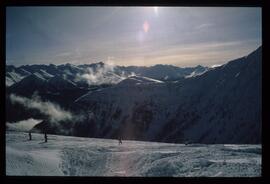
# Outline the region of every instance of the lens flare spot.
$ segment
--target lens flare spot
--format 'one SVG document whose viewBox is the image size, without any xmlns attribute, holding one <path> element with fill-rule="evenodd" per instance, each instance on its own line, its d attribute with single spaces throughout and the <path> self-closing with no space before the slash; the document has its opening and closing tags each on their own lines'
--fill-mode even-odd
<svg viewBox="0 0 270 184">
<path fill-rule="evenodd" d="M 149 30 L 150 26 L 148 22 L 146 20 L 143 25 L 143 29 L 146 34 Z"/>
</svg>

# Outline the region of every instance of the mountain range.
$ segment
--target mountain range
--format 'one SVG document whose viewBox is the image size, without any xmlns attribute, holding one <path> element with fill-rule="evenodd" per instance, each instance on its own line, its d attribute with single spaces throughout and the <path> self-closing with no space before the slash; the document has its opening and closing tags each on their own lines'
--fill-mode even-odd
<svg viewBox="0 0 270 184">
<path fill-rule="evenodd" d="M 131 75 L 138 75 L 147 77 L 159 80 L 176 80 L 184 77 L 188 77 L 192 75 L 196 75 L 201 74 L 208 70 L 208 67 L 204 67 L 199 65 L 195 67 L 190 67 L 182 68 L 170 65 L 156 65 L 148 67 L 140 66 L 123 66 L 111 65 L 101 62 L 97 63 L 80 65 L 67 64 L 57 65 L 52 64 L 46 65 L 24 65 L 17 67 L 10 65 L 6 65 L 6 86 L 9 87 L 16 83 L 19 83 L 22 79 L 27 80 L 33 80 L 28 78 L 38 77 L 45 80 L 56 77 L 61 78 L 65 80 L 70 83 L 75 83 L 77 86 L 84 87 L 86 86 L 82 84 L 94 85 L 98 82 L 91 80 L 92 78 L 83 77 L 83 75 L 98 75 L 102 74 L 103 79 L 107 77 L 112 80 L 103 80 L 102 83 L 112 83 L 113 78 L 117 80 L 125 78 Z"/>
<path fill-rule="evenodd" d="M 262 102 L 261 95 L 262 69 L 261 46 L 253 52 L 246 56 L 228 62 L 218 67 L 210 68 L 201 66 L 186 68 L 181 68 L 169 65 L 156 65 L 151 67 L 121 66 L 111 66 L 101 62 L 87 65 L 73 65 L 69 64 L 61 65 L 27 65 L 19 67 L 6 66 L 6 93 L 7 121 L 12 122 L 29 118 L 44 119 L 41 123 L 37 124 L 33 130 L 46 131 L 51 133 L 91 137 L 116 138 L 120 135 L 125 139 L 182 143 L 183 142 L 210 143 L 261 143 Z M 30 98 L 37 92 L 43 101 L 50 101 L 58 104 L 65 109 L 76 115 L 83 116 L 83 118 L 65 120 L 55 123 L 38 111 L 30 111 L 20 104 L 13 103 L 10 99 L 10 93 Z M 14 116 L 19 108 L 21 112 Z"/>
</svg>

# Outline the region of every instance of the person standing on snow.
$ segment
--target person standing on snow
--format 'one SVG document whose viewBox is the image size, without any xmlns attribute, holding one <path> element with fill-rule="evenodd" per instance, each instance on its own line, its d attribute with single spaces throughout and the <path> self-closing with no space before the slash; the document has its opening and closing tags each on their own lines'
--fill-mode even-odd
<svg viewBox="0 0 270 184">
<path fill-rule="evenodd" d="M 118 139 L 119 141 L 119 145 L 122 144 L 122 139 L 120 135 Z"/>
<path fill-rule="evenodd" d="M 29 130 L 29 140 L 32 140 L 31 132 Z"/>
<path fill-rule="evenodd" d="M 44 137 L 46 143 L 47 141 L 47 133 L 45 131 Z"/>
</svg>

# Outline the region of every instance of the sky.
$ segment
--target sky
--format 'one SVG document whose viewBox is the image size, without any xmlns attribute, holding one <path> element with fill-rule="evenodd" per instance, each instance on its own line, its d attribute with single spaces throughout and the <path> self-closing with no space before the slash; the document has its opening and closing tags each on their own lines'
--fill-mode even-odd
<svg viewBox="0 0 270 184">
<path fill-rule="evenodd" d="M 95 63 L 101 61 L 123 66 L 133 65 L 140 66 L 149 66 L 157 64 L 168 64 L 183 67 L 189 67 L 198 65 L 209 66 L 223 64 L 229 61 L 246 55 L 259 47 L 262 43 L 261 8 L 257 7 L 142 7 L 72 7 L 25 7 L 7 7 L 6 12 L 6 64 L 18 66 L 28 64 L 62 64 L 66 63 L 81 64 Z"/>
</svg>

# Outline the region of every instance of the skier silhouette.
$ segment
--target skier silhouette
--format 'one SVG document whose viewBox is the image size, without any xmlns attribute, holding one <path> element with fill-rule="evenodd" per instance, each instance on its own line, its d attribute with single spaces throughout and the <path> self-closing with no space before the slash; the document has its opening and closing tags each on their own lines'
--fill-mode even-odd
<svg viewBox="0 0 270 184">
<path fill-rule="evenodd" d="M 32 136 L 30 130 L 29 133 L 29 140 L 32 140 Z"/>
<path fill-rule="evenodd" d="M 118 139 L 119 141 L 119 145 L 122 144 L 122 139 L 120 135 Z"/>
<path fill-rule="evenodd" d="M 46 143 L 47 141 L 47 133 L 45 131 L 44 137 Z"/>
</svg>

